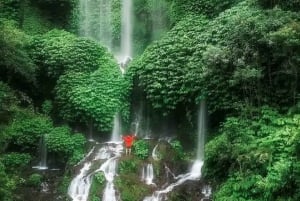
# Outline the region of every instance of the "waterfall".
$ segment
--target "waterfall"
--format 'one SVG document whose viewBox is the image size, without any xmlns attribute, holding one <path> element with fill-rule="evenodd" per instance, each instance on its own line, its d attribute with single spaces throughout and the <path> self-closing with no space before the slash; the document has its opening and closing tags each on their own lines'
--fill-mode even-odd
<svg viewBox="0 0 300 201">
<path fill-rule="evenodd" d="M 91 118 L 90 121 L 88 125 L 89 128 L 88 141 L 93 142 L 94 141 L 93 136 L 93 121 Z"/>
<path fill-rule="evenodd" d="M 206 123 L 206 105 L 205 100 L 202 100 L 200 104 L 200 108 L 198 114 L 198 128 L 197 151 L 196 160 L 204 161 L 204 147 L 205 141 Z"/>
<path fill-rule="evenodd" d="M 120 61 L 124 61 L 127 60 L 132 57 L 132 23 L 133 25 L 132 16 L 132 0 L 122 0 L 121 20 L 121 50 Z"/>
<path fill-rule="evenodd" d="M 142 171 L 142 181 L 143 181 L 148 185 L 155 184 L 153 183 L 154 175 L 153 166 L 152 164 L 148 164 L 145 166 L 144 167 Z"/>
<path fill-rule="evenodd" d="M 79 34 L 99 42 L 110 50 L 112 49 L 112 5 L 111 0 L 80 0 L 79 5 Z"/>
<path fill-rule="evenodd" d="M 39 141 L 39 151 L 40 155 L 39 157 L 40 161 L 38 166 L 34 166 L 33 168 L 41 170 L 45 170 L 48 169 L 47 164 L 47 150 L 46 139 L 46 135 L 42 135 Z"/>
<path fill-rule="evenodd" d="M 76 176 L 72 181 L 68 189 L 68 194 L 72 199 L 74 201 L 87 201 L 91 184 L 91 176 L 87 174 L 90 169 L 92 163 L 88 162 L 84 164 L 82 169 L 80 171 L 79 175 Z"/>
<path fill-rule="evenodd" d="M 152 158 L 156 161 L 158 161 L 160 159 L 158 155 L 157 150 L 159 144 L 156 144 L 154 148 L 153 149 L 152 154 Z"/>
<path fill-rule="evenodd" d="M 145 197 L 143 201 L 161 201 L 166 199 L 166 197 L 167 193 L 171 192 L 175 187 L 182 184 L 188 180 L 199 180 L 201 177 L 201 170 L 204 163 L 204 150 L 206 126 L 206 105 L 205 100 L 201 101 L 200 108 L 198 114 L 198 124 L 197 151 L 196 158 L 189 172 L 185 174 L 178 175 L 178 176 L 173 178 L 176 180 L 174 183 L 172 183 L 165 188 L 161 190 L 155 191 L 152 196 Z"/>
<path fill-rule="evenodd" d="M 103 201 L 117 201 L 116 193 L 113 182 L 115 174 L 116 174 L 116 158 L 119 157 L 119 156 L 115 157 L 114 157 L 108 160 L 107 159 L 107 163 L 104 163 L 100 170 L 104 172 L 106 180 L 107 180 L 106 186 L 103 195 Z"/>
<path fill-rule="evenodd" d="M 124 147 L 120 144 L 108 143 L 98 149 L 93 148 L 91 153 L 95 155 L 93 160 L 89 160 L 87 157 L 87 162 L 85 162 L 79 173 L 72 181 L 69 187 L 68 192 L 69 196 L 71 197 L 73 201 L 87 201 L 88 199 L 89 192 L 91 185 L 92 177 L 98 172 L 102 171 L 104 174 L 107 181 L 106 187 L 103 194 L 103 201 L 116 201 L 115 189 L 113 183 L 114 177 L 116 174 L 117 159 L 120 157 Z M 90 168 L 94 166 L 106 159 L 106 161 L 100 165 L 99 169 L 93 170 Z"/>
<path fill-rule="evenodd" d="M 117 201 L 116 194 L 114 187 L 113 181 L 116 174 L 117 159 L 120 157 L 123 150 L 123 145 L 118 141 L 113 140 L 112 142 L 107 142 L 101 147 L 98 146 L 96 149 L 94 146 L 84 159 L 79 164 L 84 163 L 81 169 L 79 174 L 73 179 L 69 187 L 68 192 L 69 195 L 72 199 L 72 201 L 87 201 L 88 199 L 89 191 L 91 186 L 91 182 L 94 175 L 98 172 L 102 171 L 104 174 L 107 181 L 106 187 L 104 191 L 102 201 Z M 114 130 L 112 133 L 112 139 L 114 139 L 113 135 L 120 132 L 120 128 L 119 115 L 115 115 Z M 100 164 L 99 168 L 95 170 L 93 169 L 98 165 Z"/>
<path fill-rule="evenodd" d="M 203 165 L 203 161 L 199 161 L 199 162 L 193 164 L 191 171 L 185 174 L 182 174 L 174 178 L 177 180 L 177 181 L 169 185 L 164 189 L 157 191 L 154 192 L 152 196 L 149 196 L 143 199 L 143 201 L 160 201 L 165 200 L 166 196 L 167 193 L 171 192 L 174 188 L 175 187 L 180 185 L 184 183 L 185 181 L 190 180 L 199 180 L 201 176 L 201 171 L 200 171 Z"/>
<path fill-rule="evenodd" d="M 111 141 L 114 142 L 120 142 L 121 140 L 121 138 L 120 138 L 122 130 L 121 129 L 121 121 L 120 116 L 118 113 L 114 116 L 113 125 L 113 129 L 111 137 Z"/>
</svg>

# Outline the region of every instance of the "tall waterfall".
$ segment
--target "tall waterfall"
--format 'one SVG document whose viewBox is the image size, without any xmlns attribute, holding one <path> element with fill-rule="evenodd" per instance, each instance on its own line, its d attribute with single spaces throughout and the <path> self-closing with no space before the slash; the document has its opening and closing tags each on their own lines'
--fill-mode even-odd
<svg viewBox="0 0 300 201">
<path fill-rule="evenodd" d="M 112 48 L 112 0 L 80 0 L 79 5 L 79 35 L 87 37 L 99 42 L 106 47 L 111 50 Z"/>
<path fill-rule="evenodd" d="M 119 61 L 125 63 L 128 59 L 132 57 L 132 29 L 133 25 L 132 14 L 132 0 L 122 0 L 121 19 L 121 51 L 119 57 Z"/>
<path fill-rule="evenodd" d="M 198 139 L 196 160 L 204 161 L 204 147 L 205 141 L 206 123 L 206 105 L 205 100 L 202 100 L 200 104 L 200 108 L 198 114 Z"/>
</svg>

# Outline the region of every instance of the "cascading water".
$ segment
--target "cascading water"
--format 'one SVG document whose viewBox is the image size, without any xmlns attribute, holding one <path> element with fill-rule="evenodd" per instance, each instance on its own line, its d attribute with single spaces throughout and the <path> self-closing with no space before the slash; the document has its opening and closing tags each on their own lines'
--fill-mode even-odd
<svg viewBox="0 0 300 201">
<path fill-rule="evenodd" d="M 197 151 L 196 160 L 204 161 L 204 146 L 205 142 L 206 124 L 206 105 L 205 100 L 202 100 L 200 104 L 200 108 L 198 114 L 198 138 Z"/>
<path fill-rule="evenodd" d="M 87 37 L 99 42 L 106 47 L 111 50 L 112 48 L 112 5 L 111 0 L 80 0 L 79 5 L 79 35 Z"/>
<path fill-rule="evenodd" d="M 48 169 L 47 164 L 47 150 L 46 139 L 46 135 L 42 135 L 39 142 L 39 149 L 40 157 L 40 161 L 38 166 L 34 166 L 33 168 L 41 170 L 45 170 Z"/>
<path fill-rule="evenodd" d="M 93 148 L 92 150 L 92 154 L 88 154 L 89 157 L 86 157 L 86 161 L 81 169 L 79 174 L 73 179 L 69 187 L 68 192 L 69 196 L 71 197 L 73 201 L 87 201 L 88 199 L 89 192 L 91 185 L 92 177 L 98 172 L 103 171 L 104 174 L 107 181 L 107 184 L 104 192 L 102 201 L 115 201 L 117 200 L 115 191 L 113 183 L 114 177 L 116 173 L 116 164 L 117 160 L 121 155 L 123 151 L 123 146 L 120 144 L 111 143 L 111 142 L 97 149 Z M 95 170 L 90 168 L 101 162 L 104 160 L 106 160 L 99 168 Z M 92 160 L 88 159 L 91 155 L 95 155 Z"/>
<path fill-rule="evenodd" d="M 72 199 L 74 201 L 85 201 L 88 199 L 89 191 L 91 184 L 91 179 L 90 175 L 88 175 L 91 165 L 91 163 L 89 162 L 85 162 L 87 163 L 84 163 L 83 167 L 80 171 L 79 175 L 76 176 L 72 181 L 70 185 L 68 190 L 68 194 Z"/>
<path fill-rule="evenodd" d="M 172 183 L 165 188 L 161 190 L 157 191 L 154 192 L 152 196 L 147 197 L 142 201 L 158 201 L 167 200 L 166 195 L 171 191 L 177 186 L 183 184 L 185 181 L 190 180 L 199 180 L 201 177 L 201 171 L 204 161 L 204 143 L 206 128 L 206 120 L 205 116 L 206 112 L 206 106 L 205 101 L 201 101 L 200 108 L 198 115 L 198 129 L 197 152 L 196 159 L 193 164 L 189 173 L 178 175 L 179 176 L 173 178 L 177 181 L 176 182 Z"/>
<path fill-rule="evenodd" d="M 145 166 L 144 167 L 142 171 L 142 181 L 143 181 L 148 185 L 155 184 L 153 183 L 154 175 L 153 166 L 152 164 L 148 164 Z"/>
<path fill-rule="evenodd" d="M 114 116 L 113 125 L 113 129 L 111 137 L 111 141 L 114 142 L 120 142 L 121 140 L 121 121 L 120 116 L 121 115 L 117 114 Z"/>
<path fill-rule="evenodd" d="M 152 158 L 156 161 L 160 160 L 159 159 L 158 153 L 157 150 L 159 144 L 156 144 L 154 148 L 153 149 L 152 154 Z"/>
<path fill-rule="evenodd" d="M 124 61 L 128 60 L 128 58 L 132 58 L 132 23 L 133 25 L 132 18 L 132 0 L 122 0 L 121 19 L 121 51 L 119 57 L 119 61 L 125 63 Z"/>
<path fill-rule="evenodd" d="M 93 136 L 93 120 L 91 119 L 88 125 L 89 128 L 88 141 L 93 142 L 94 141 Z"/>
</svg>

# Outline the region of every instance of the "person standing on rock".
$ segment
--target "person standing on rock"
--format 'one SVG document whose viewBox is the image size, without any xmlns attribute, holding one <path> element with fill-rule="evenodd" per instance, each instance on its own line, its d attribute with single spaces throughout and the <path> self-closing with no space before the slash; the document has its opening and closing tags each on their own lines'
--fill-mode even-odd
<svg viewBox="0 0 300 201">
<path fill-rule="evenodd" d="M 131 153 L 131 148 L 136 137 L 135 135 L 131 134 L 123 136 L 122 135 L 123 142 L 124 140 L 125 147 L 125 151 L 126 155 L 130 155 Z"/>
</svg>

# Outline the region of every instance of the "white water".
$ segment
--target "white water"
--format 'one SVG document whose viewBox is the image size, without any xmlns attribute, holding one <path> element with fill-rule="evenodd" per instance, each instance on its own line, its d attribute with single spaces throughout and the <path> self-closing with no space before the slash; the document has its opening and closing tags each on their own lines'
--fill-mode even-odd
<svg viewBox="0 0 300 201">
<path fill-rule="evenodd" d="M 111 137 L 111 141 L 114 142 L 120 142 L 121 140 L 121 121 L 120 116 L 121 115 L 117 114 L 114 116 L 113 125 L 113 129 Z"/>
<path fill-rule="evenodd" d="M 173 178 L 176 180 L 174 183 L 172 183 L 165 188 L 161 190 L 155 191 L 152 196 L 145 197 L 143 201 L 159 201 L 166 200 L 167 198 L 167 193 L 171 192 L 175 187 L 180 185 L 189 180 L 199 180 L 201 177 L 201 170 L 204 163 L 204 147 L 205 141 L 204 143 L 206 128 L 206 106 L 205 101 L 201 101 L 200 107 L 198 115 L 198 131 L 197 148 L 197 152 L 196 159 L 193 164 L 189 172 L 185 174 L 178 175 L 178 176 Z M 171 172 L 170 169 L 169 172 Z"/>
<path fill-rule="evenodd" d="M 153 183 L 154 175 L 153 166 L 152 164 L 148 164 L 145 166 L 144 167 L 142 171 L 142 181 L 144 181 L 147 185 L 151 185 L 155 183 Z"/>
<path fill-rule="evenodd" d="M 128 58 L 132 58 L 132 27 L 133 23 L 132 16 L 132 0 L 122 0 L 121 5 L 122 3 L 121 14 L 121 51 L 118 59 L 121 63 L 122 60 L 124 64 L 124 61 L 128 60 Z"/>
<path fill-rule="evenodd" d="M 68 194 L 72 199 L 74 201 L 85 201 L 88 199 L 89 191 L 91 184 L 91 178 L 88 174 L 89 171 L 91 166 L 91 162 L 88 162 L 84 163 L 83 167 L 80 171 L 80 172 L 72 181 L 70 185 L 68 190 Z"/>
<path fill-rule="evenodd" d="M 152 154 L 152 158 L 156 161 L 158 161 L 160 159 L 158 155 L 157 150 L 159 144 L 157 144 L 153 149 Z"/>
<path fill-rule="evenodd" d="M 87 201 L 88 199 L 89 191 L 91 186 L 91 182 L 94 175 L 98 172 L 102 171 L 104 174 L 107 181 L 106 187 L 104 192 L 102 201 L 116 201 L 116 195 L 113 183 L 114 178 L 116 174 L 116 166 L 117 160 L 121 155 L 123 151 L 123 146 L 120 144 L 109 143 L 98 149 L 92 149 L 92 153 L 95 155 L 93 160 L 84 163 L 81 169 L 79 174 L 73 179 L 70 185 L 68 190 L 68 194 L 72 199 L 74 201 Z M 107 159 L 98 169 L 92 171 L 91 167 L 98 162 L 104 160 Z M 90 156 L 92 154 L 87 154 Z M 87 161 L 88 160 L 86 156 Z"/>
<path fill-rule="evenodd" d="M 93 120 L 91 119 L 88 126 L 89 128 L 88 141 L 93 142 L 94 141 L 93 136 Z"/>
<path fill-rule="evenodd" d="M 39 141 L 39 151 L 40 157 L 39 155 L 40 161 L 38 166 L 34 166 L 33 168 L 41 170 L 45 170 L 48 169 L 47 164 L 47 150 L 46 139 L 46 135 L 42 135 Z"/>
<path fill-rule="evenodd" d="M 99 42 L 110 50 L 112 47 L 112 9 L 111 0 L 80 0 L 79 5 L 79 35 L 87 37 Z"/>
<path fill-rule="evenodd" d="M 177 181 L 169 185 L 165 188 L 161 190 L 157 191 L 154 192 L 152 196 L 147 197 L 142 201 L 159 201 L 166 200 L 166 194 L 170 192 L 177 186 L 182 184 L 186 181 L 191 180 L 199 180 L 201 176 L 201 169 L 203 165 L 203 161 L 195 161 L 191 169 L 188 173 L 180 175 L 174 178 L 178 180 Z"/>
<path fill-rule="evenodd" d="M 198 137 L 197 150 L 197 154 L 196 156 L 197 160 L 204 160 L 204 146 L 205 142 L 206 124 L 206 105 L 205 100 L 202 100 L 200 104 L 200 106 L 198 114 Z"/>
</svg>

